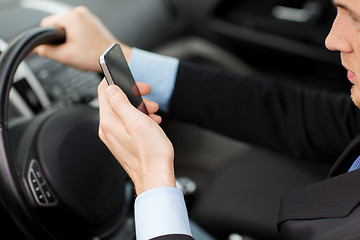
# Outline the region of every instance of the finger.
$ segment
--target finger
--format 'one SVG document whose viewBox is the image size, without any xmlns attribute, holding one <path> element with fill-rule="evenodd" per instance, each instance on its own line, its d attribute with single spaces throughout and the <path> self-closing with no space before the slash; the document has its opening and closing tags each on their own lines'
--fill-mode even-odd
<svg viewBox="0 0 360 240">
<path fill-rule="evenodd" d="M 159 108 L 158 104 L 145 98 L 143 98 L 143 100 L 145 104 L 147 110 L 149 114 L 156 113 L 159 109 Z"/>
<path fill-rule="evenodd" d="M 42 27 L 53 26 L 54 24 L 54 19 L 58 18 L 57 17 L 56 15 L 52 15 L 47 17 L 46 17 L 41 20 L 40 25 Z"/>
<path fill-rule="evenodd" d="M 55 57 L 57 56 L 61 57 L 61 54 L 57 54 L 60 50 L 61 52 L 61 46 L 46 45 L 42 45 L 37 47 L 34 49 L 34 52 L 38 53 L 39 55 L 47 58 L 51 58 L 55 60 L 57 60 L 59 59 Z"/>
<path fill-rule="evenodd" d="M 40 25 L 40 26 L 45 27 L 49 26 L 64 27 L 64 22 L 59 20 L 62 19 L 67 19 L 63 17 L 66 16 L 64 15 L 68 13 L 59 13 L 61 14 L 57 14 L 46 17 L 41 20 Z"/>
<path fill-rule="evenodd" d="M 139 90 L 141 95 L 146 95 L 150 93 L 151 89 L 150 85 L 146 83 L 140 82 L 136 82 L 136 84 Z"/>
<path fill-rule="evenodd" d="M 135 122 L 137 122 L 139 118 L 146 116 L 142 113 L 132 105 L 125 94 L 118 86 L 114 85 L 111 85 L 106 88 L 106 95 L 109 102 L 113 110 L 118 116 L 120 120 L 125 124 L 123 125 L 131 125 Z"/>
<path fill-rule="evenodd" d="M 108 116 L 112 117 L 111 114 L 112 112 L 115 116 L 117 114 L 113 113 L 113 110 L 108 100 L 106 90 L 108 86 L 108 85 L 105 79 L 103 79 L 100 83 L 98 87 L 98 97 L 100 112 L 100 116 Z"/>
<path fill-rule="evenodd" d="M 98 97 L 99 105 L 104 105 L 104 106 L 108 104 L 106 94 L 106 89 L 108 85 L 105 79 L 104 77 L 98 86 Z"/>
<path fill-rule="evenodd" d="M 61 56 L 62 56 L 61 52 L 62 50 L 61 45 L 55 45 L 57 46 L 52 45 L 48 45 L 44 44 L 46 45 L 42 45 L 35 48 L 34 51 L 35 52 L 44 57 L 59 61 Z M 61 14 L 53 15 L 46 17 L 41 21 L 40 25 L 44 27 L 50 26 L 55 27 L 62 28 L 66 29 L 66 24 L 65 22 L 60 20 L 61 19 L 65 19 L 63 16 L 66 14 L 64 13 Z"/>
<path fill-rule="evenodd" d="M 150 118 L 154 120 L 157 124 L 160 124 L 162 122 L 162 118 L 158 115 L 154 114 L 149 114 Z"/>
<path fill-rule="evenodd" d="M 107 84 L 105 80 L 103 79 L 99 85 L 98 88 L 98 97 L 99 105 L 100 121 L 103 123 L 107 123 L 104 121 L 110 119 L 115 118 L 116 120 L 117 116 L 114 112 L 110 104 L 106 95 L 106 89 L 108 85 Z"/>
<path fill-rule="evenodd" d="M 101 140 L 107 145 L 112 141 L 110 139 L 114 138 L 113 134 L 124 137 L 127 135 L 127 131 L 124 126 L 123 122 L 119 119 L 118 115 L 114 112 L 107 98 L 106 93 L 107 84 L 104 79 L 99 85 L 98 88 L 99 111 L 100 118 L 99 125 L 99 131 L 98 133 Z M 113 127 L 116 126 L 116 128 Z"/>
</svg>

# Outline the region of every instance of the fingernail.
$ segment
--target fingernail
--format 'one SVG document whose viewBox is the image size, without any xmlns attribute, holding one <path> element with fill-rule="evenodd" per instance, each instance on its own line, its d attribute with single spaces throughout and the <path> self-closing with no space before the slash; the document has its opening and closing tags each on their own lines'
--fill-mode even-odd
<svg viewBox="0 0 360 240">
<path fill-rule="evenodd" d="M 114 94 L 117 90 L 117 88 L 113 85 L 111 85 L 107 87 L 106 90 L 107 96 L 109 96 L 109 97 Z"/>
</svg>

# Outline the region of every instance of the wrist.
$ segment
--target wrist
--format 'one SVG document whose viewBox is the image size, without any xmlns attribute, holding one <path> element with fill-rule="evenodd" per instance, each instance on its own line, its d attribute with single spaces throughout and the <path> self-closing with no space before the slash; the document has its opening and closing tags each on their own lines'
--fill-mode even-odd
<svg viewBox="0 0 360 240">
<path fill-rule="evenodd" d="M 176 189 L 176 183 L 175 176 L 173 171 L 170 172 L 166 174 L 162 173 L 158 174 L 145 174 L 139 178 L 137 179 L 132 178 L 135 188 L 136 194 L 137 196 L 146 191 L 157 188 L 162 187 L 175 187 Z"/>
</svg>

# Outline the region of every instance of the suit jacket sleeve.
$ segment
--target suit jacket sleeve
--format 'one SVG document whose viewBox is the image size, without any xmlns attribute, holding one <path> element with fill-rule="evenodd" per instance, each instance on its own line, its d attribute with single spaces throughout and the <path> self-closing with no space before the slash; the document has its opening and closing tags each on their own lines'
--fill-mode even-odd
<svg viewBox="0 0 360 240">
<path fill-rule="evenodd" d="M 244 76 L 213 68 L 201 66 L 185 62 L 180 62 L 173 94 L 170 103 L 169 117 L 190 122 L 213 130 L 230 137 L 271 148 L 288 154 L 293 157 L 327 161 L 334 161 L 351 140 L 360 132 L 360 116 L 359 111 L 353 104 L 349 95 L 331 93 L 324 91 L 312 91 L 299 87 L 292 86 L 254 76 Z"/>
</svg>

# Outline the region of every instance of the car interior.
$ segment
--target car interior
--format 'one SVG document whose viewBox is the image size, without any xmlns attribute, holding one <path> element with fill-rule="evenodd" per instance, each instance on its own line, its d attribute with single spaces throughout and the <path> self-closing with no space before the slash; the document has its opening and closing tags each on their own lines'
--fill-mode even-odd
<svg viewBox="0 0 360 240">
<path fill-rule="evenodd" d="M 87 6 L 107 26 L 117 39 L 131 46 L 193 62 L 242 74 L 255 74 L 290 84 L 337 93 L 346 93 L 351 89 L 337 53 L 328 51 L 325 47 L 324 42 L 337 11 L 329 0 L 171 0 L 0 0 L 0 132 L 0 182 L 1 215 L 5 224 L 3 235 L 18 239 L 135 239 L 133 212 L 134 193 L 132 185 L 121 167 L 98 138 L 97 87 L 103 76 L 97 73 L 81 71 L 31 53 L 32 49 L 40 44 L 64 40 L 64 34 L 56 30 L 39 28 L 40 20 L 48 15 L 63 12 L 79 5 Z M 233 139 L 193 124 L 171 119 L 162 113 L 164 121 L 161 125 L 175 147 L 175 169 L 178 185 L 184 193 L 190 219 L 216 239 L 274 239 L 279 239 L 276 226 L 281 196 L 288 191 L 325 178 L 330 167 L 329 163 L 305 161 L 286 156 L 269 149 Z"/>
</svg>

